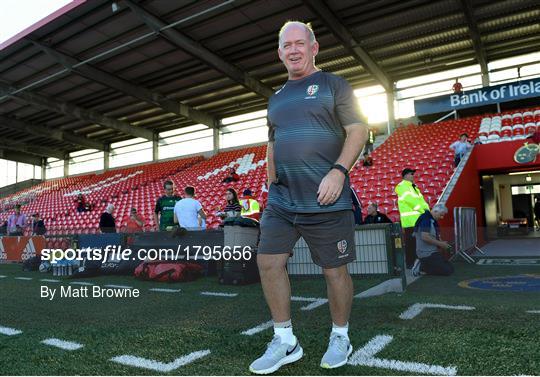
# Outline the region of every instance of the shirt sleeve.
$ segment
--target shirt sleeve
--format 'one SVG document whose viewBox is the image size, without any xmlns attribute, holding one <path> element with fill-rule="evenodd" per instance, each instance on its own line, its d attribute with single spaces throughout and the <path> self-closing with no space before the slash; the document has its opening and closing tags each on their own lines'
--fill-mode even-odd
<svg viewBox="0 0 540 377">
<path fill-rule="evenodd" d="M 202 208 L 202 206 L 200 202 L 198 201 L 196 201 L 196 208 L 197 212 L 201 210 Z"/>
<path fill-rule="evenodd" d="M 275 129 L 269 118 L 267 117 L 268 134 L 268 138 L 269 142 L 274 142 L 275 140 Z"/>
<path fill-rule="evenodd" d="M 162 198 L 158 198 L 157 202 L 156 200 L 155 213 L 158 214 L 161 212 L 161 201 L 160 199 Z"/>
<path fill-rule="evenodd" d="M 334 94 L 335 111 L 343 127 L 352 124 L 365 124 L 363 123 L 358 102 L 349 83 L 344 79 L 339 76 L 335 83 Z"/>
</svg>

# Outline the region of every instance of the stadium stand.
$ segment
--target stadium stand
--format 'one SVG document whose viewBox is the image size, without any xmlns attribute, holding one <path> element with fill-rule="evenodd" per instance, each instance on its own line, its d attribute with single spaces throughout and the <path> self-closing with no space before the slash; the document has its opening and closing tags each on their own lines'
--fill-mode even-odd
<svg viewBox="0 0 540 377">
<path fill-rule="evenodd" d="M 481 143 L 494 143 L 515 140 L 523 140 L 528 136 L 535 133 L 540 127 L 540 108 L 533 108 L 506 112 L 483 118 L 481 122 L 479 133 L 479 139 Z"/>
<path fill-rule="evenodd" d="M 423 193 L 430 206 L 434 205 L 442 193 L 454 170 L 453 163 L 454 154 L 449 148 L 450 144 L 458 138 L 460 134 L 467 133 L 471 138 L 475 138 L 478 132 L 481 116 L 447 121 L 419 126 L 411 125 L 397 130 L 379 147 L 372 154 L 374 162 L 373 167 L 365 167 L 357 163 L 351 173 L 351 183 L 358 195 L 363 205 L 363 215 L 365 215 L 365 208 L 368 202 L 373 201 L 377 202 L 382 213 L 386 213 L 394 222 L 400 218 L 397 206 L 397 197 L 394 191 L 394 186 L 402 180 L 401 173 L 403 168 L 410 167 L 418 170 L 415 181 Z"/>
<path fill-rule="evenodd" d="M 28 214 L 39 212 L 45 220 L 49 234 L 96 233 L 98 227 L 99 215 L 108 203 L 114 204 L 118 227 L 124 227 L 128 218 L 130 208 L 134 206 L 145 221 L 145 230 L 154 229 L 153 212 L 156 198 L 161 195 L 163 181 L 170 178 L 175 184 L 178 193 L 185 186 L 195 186 L 196 195 L 208 214 L 207 228 L 218 228 L 222 221 L 214 213 L 225 204 L 223 196 L 227 187 L 233 187 L 238 193 L 249 187 L 260 198 L 266 178 L 266 144 L 221 152 L 207 159 L 199 156 L 109 170 L 101 174 L 89 174 L 46 181 L 0 200 L 0 222 L 6 220 L 16 203 L 23 203 L 22 212 Z M 394 222 L 400 220 L 394 186 L 401 181 L 400 171 L 405 167 L 417 168 L 416 182 L 431 206 L 437 202 L 454 171 L 453 153 L 448 146 L 463 133 L 467 133 L 472 140 L 478 138 L 480 142 L 487 143 L 523 139 L 540 128 L 540 108 L 525 109 L 452 120 L 418 126 L 412 124 L 398 129 L 373 152 L 374 166 L 366 167 L 357 162 L 350 173 L 351 183 L 362 203 L 364 217 L 368 201 L 374 201 L 378 203 L 382 212 L 387 214 Z M 85 195 L 86 201 L 95 207 L 93 211 L 78 213 L 75 209 L 74 200 L 79 193 Z M 241 178 L 238 182 L 222 183 L 230 167 L 234 167 Z"/>
</svg>

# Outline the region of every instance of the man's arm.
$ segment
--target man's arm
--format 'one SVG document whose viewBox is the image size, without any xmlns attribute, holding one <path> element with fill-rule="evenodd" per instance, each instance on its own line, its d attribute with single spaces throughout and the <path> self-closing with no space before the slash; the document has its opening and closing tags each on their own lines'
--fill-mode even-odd
<svg viewBox="0 0 540 377">
<path fill-rule="evenodd" d="M 274 158 L 274 153 L 273 148 L 274 142 L 269 140 L 267 148 L 267 187 L 269 188 L 271 183 L 273 183 L 277 180 Z"/>
<path fill-rule="evenodd" d="M 421 232 L 421 239 L 425 242 L 432 245 L 446 249 L 449 245 L 447 242 L 438 240 L 429 233 L 427 232 Z"/>
<path fill-rule="evenodd" d="M 201 208 L 198 212 L 198 214 L 201 218 L 206 220 L 207 216 L 207 215 L 203 208 Z"/>
<path fill-rule="evenodd" d="M 347 134 L 342 151 L 338 159 L 335 163 L 343 166 L 348 170 L 350 170 L 358 158 L 367 140 L 368 136 L 367 128 L 364 124 L 356 123 L 344 127 Z M 322 180 L 318 192 L 318 202 L 322 205 L 329 205 L 336 201 L 339 197 L 343 188 L 343 184 L 345 180 L 345 175 L 340 171 L 336 169 L 332 169 Z M 337 194 L 334 196 L 331 194 Z"/>
</svg>

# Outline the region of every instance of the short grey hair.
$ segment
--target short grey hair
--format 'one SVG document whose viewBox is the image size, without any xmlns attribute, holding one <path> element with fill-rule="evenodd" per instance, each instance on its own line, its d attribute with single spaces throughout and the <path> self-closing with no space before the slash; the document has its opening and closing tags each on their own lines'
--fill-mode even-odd
<svg viewBox="0 0 540 377">
<path fill-rule="evenodd" d="M 369 201 L 368 206 L 371 205 L 376 209 L 374 210 L 378 210 L 378 204 L 375 202 L 370 202 Z"/>
<path fill-rule="evenodd" d="M 108 204 L 106 208 L 106 211 L 110 213 L 112 213 L 114 209 L 115 208 L 113 204 Z"/>
<path fill-rule="evenodd" d="M 439 204 L 435 204 L 432 209 L 432 212 L 447 213 L 448 211 L 447 207 L 445 205 L 438 203 Z"/>
<path fill-rule="evenodd" d="M 278 44 L 280 48 L 282 45 L 282 36 L 285 31 L 288 27 L 293 25 L 303 27 L 309 36 L 310 43 L 312 44 L 316 42 L 316 39 L 311 23 L 306 23 L 299 21 L 287 21 L 281 28 L 279 32 L 279 35 Z"/>
</svg>

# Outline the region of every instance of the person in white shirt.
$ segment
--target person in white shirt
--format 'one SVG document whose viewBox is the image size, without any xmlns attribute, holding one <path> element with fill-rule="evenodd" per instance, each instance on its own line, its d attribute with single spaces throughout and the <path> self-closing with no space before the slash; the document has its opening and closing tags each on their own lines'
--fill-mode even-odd
<svg viewBox="0 0 540 377">
<path fill-rule="evenodd" d="M 463 156 L 467 151 L 468 149 L 472 148 L 472 146 L 468 141 L 468 135 L 464 133 L 460 135 L 460 139 L 450 145 L 450 149 L 454 150 L 455 155 L 454 162 L 456 167 L 458 166 Z"/>
<path fill-rule="evenodd" d="M 174 222 L 179 224 L 182 227 L 188 229 L 205 229 L 202 226 L 207 216 L 200 202 L 193 198 L 195 194 L 195 189 L 189 186 L 184 189 L 185 197 L 176 203 L 174 209 Z M 199 221 L 199 216 L 203 220 Z"/>
</svg>

